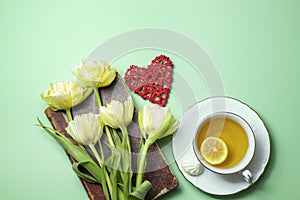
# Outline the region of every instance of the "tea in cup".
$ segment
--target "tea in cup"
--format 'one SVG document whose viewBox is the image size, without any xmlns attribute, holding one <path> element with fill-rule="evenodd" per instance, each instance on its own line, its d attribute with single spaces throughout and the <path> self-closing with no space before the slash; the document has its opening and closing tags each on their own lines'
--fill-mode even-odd
<svg viewBox="0 0 300 200">
<path fill-rule="evenodd" d="M 253 132 L 248 123 L 241 117 L 233 113 L 225 112 L 216 112 L 200 121 L 198 131 L 195 136 L 193 143 L 194 151 L 198 159 L 207 169 L 220 174 L 227 174 L 240 173 L 245 181 L 251 183 L 252 175 L 249 169 L 245 169 L 250 162 L 254 154 L 255 148 L 255 140 Z"/>
</svg>

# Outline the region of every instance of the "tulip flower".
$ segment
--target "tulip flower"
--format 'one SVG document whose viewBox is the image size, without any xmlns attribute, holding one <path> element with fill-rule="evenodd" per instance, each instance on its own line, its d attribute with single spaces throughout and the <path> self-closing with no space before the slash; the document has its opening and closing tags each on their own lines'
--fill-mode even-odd
<svg viewBox="0 0 300 200">
<path fill-rule="evenodd" d="M 97 101 L 98 106 L 99 110 L 101 106 L 102 106 L 100 94 L 98 88 L 100 87 L 104 87 L 110 85 L 113 80 L 115 79 L 116 75 L 116 69 L 110 66 L 107 62 L 103 61 L 98 62 L 96 61 L 88 61 L 85 59 L 83 59 L 82 63 L 77 69 L 73 70 L 73 73 L 81 83 L 87 87 L 89 87 L 93 88 L 95 97 Z M 114 147 L 114 145 L 111 134 L 109 128 L 105 125 L 105 130 L 110 144 Z"/>
<path fill-rule="evenodd" d="M 103 131 L 103 124 L 101 120 L 100 119 L 99 115 L 91 114 L 93 113 L 87 113 L 89 114 L 84 114 L 76 116 L 75 116 L 74 120 L 70 121 L 67 126 L 66 131 L 71 135 L 74 140 L 80 144 L 85 145 L 93 145 L 99 140 L 102 135 Z"/>
<path fill-rule="evenodd" d="M 161 107 L 157 105 L 153 106 L 149 106 L 145 105 L 139 112 L 138 122 L 141 132 L 141 144 L 139 153 L 138 158 L 138 172 L 136 182 L 136 187 L 140 186 L 142 182 L 143 178 L 143 172 L 145 168 L 146 164 L 146 154 L 150 146 L 157 140 L 167 136 L 174 133 L 178 127 L 179 123 L 173 116 L 169 109 L 170 108 Z"/>
<path fill-rule="evenodd" d="M 141 130 L 143 137 L 148 139 L 149 143 L 153 143 L 158 139 L 160 139 L 167 136 L 171 134 L 177 129 L 178 125 L 178 120 L 174 119 L 172 114 L 171 113 L 169 108 L 161 107 L 156 105 L 152 106 L 149 106 L 145 105 L 141 111 L 139 113 L 139 126 Z"/>
<path fill-rule="evenodd" d="M 131 150 L 129 137 L 128 132 L 126 127 L 131 123 L 133 116 L 134 106 L 132 98 L 129 96 L 126 101 L 122 102 L 113 100 L 107 105 L 100 108 L 100 113 L 104 124 L 109 126 L 115 129 L 121 129 L 122 135 L 122 142 L 121 147 L 123 151 L 122 154 L 122 159 L 121 157 L 122 162 L 120 167 L 122 172 L 121 171 L 121 175 L 123 182 L 123 184 L 125 199 L 126 200 L 128 195 L 131 193 L 132 186 L 131 181 L 132 174 L 131 161 Z"/>
<path fill-rule="evenodd" d="M 106 86 L 110 85 L 113 80 L 114 80 L 116 76 L 116 72 L 115 68 L 111 67 L 107 62 L 103 61 L 98 62 L 96 61 L 88 61 L 84 59 L 81 65 L 81 66 L 74 70 L 73 73 L 78 79 L 81 83 L 88 87 L 97 88 Z"/>
<path fill-rule="evenodd" d="M 103 133 L 103 127 L 104 125 L 99 115 L 96 115 L 92 113 L 87 113 L 89 114 L 84 114 L 75 116 L 74 120 L 70 121 L 67 126 L 66 130 L 71 137 L 79 144 L 89 146 L 89 147 L 96 159 L 101 169 L 101 175 L 102 179 L 101 182 L 104 194 L 107 200 L 109 198 L 108 191 L 115 196 L 118 192 L 116 187 L 113 192 L 113 187 L 109 176 L 104 165 L 104 156 L 103 149 L 101 144 L 100 139 Z M 95 145 L 96 142 L 99 142 L 99 148 L 100 153 L 96 150 Z"/>
<path fill-rule="evenodd" d="M 105 106 L 107 107 L 103 106 L 100 108 L 100 111 L 104 124 L 109 126 L 115 129 L 119 129 L 124 130 L 126 129 L 127 125 L 129 125 L 132 120 L 133 116 L 134 106 L 132 98 L 129 96 L 126 101 L 122 102 L 114 100 L 113 100 L 108 104 Z"/>
<path fill-rule="evenodd" d="M 50 90 L 41 94 L 41 98 L 51 107 L 51 109 L 55 111 L 60 110 L 64 110 L 68 112 L 70 114 L 69 112 L 72 107 L 77 105 L 79 104 L 87 98 L 91 92 L 91 89 L 89 89 L 81 87 L 79 83 L 74 81 L 65 81 L 63 82 L 59 82 L 51 83 L 50 86 Z M 68 115 L 70 121 L 70 115 Z"/>
</svg>

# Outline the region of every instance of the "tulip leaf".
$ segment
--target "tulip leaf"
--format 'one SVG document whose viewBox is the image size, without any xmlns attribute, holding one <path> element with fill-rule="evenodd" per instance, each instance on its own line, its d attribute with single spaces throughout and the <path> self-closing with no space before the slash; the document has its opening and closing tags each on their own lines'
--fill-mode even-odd
<svg viewBox="0 0 300 200">
<path fill-rule="evenodd" d="M 175 119 L 173 119 L 170 124 L 168 130 L 162 135 L 157 139 L 161 139 L 174 133 L 178 127 L 179 123 L 179 121 Z"/>
<path fill-rule="evenodd" d="M 104 195 L 106 199 L 111 199 L 109 198 L 109 194 L 107 182 L 105 175 L 106 177 L 107 173 L 105 166 L 104 164 L 101 168 L 101 172 L 100 174 L 102 177 L 102 187 Z"/>
<path fill-rule="evenodd" d="M 173 120 L 173 116 L 171 115 L 167 115 L 165 121 L 158 129 L 156 133 L 150 136 L 149 137 L 147 140 L 150 144 L 152 144 L 164 134 L 166 133 L 170 125 Z"/>
<path fill-rule="evenodd" d="M 113 147 L 112 145 L 105 143 L 110 149 L 111 151 L 111 156 L 105 161 L 105 165 L 106 165 L 111 175 L 114 180 L 115 180 L 116 178 L 118 183 L 122 183 L 122 178 L 120 174 L 121 169 L 120 165 L 121 161 L 121 153 L 118 147 Z"/>
<path fill-rule="evenodd" d="M 38 119 L 39 124 L 37 125 L 41 127 L 47 132 L 70 154 L 73 158 L 79 162 L 92 161 L 93 161 L 92 159 L 84 147 L 80 145 L 76 145 L 74 144 L 66 137 L 61 133 L 57 131 L 52 128 L 44 126 L 40 120 Z"/>
<path fill-rule="evenodd" d="M 133 175 L 131 167 L 131 154 L 129 145 L 129 140 L 127 130 L 125 134 L 123 129 L 122 134 L 123 134 L 122 141 L 121 143 L 119 136 L 115 130 L 113 130 L 113 134 L 116 146 L 117 147 L 114 147 L 108 144 L 107 145 L 110 149 L 112 153 L 110 164 L 116 168 L 116 166 L 118 166 L 117 168 L 120 172 L 121 180 L 123 184 L 123 190 L 125 195 L 129 195 L 131 193 L 132 183 L 132 177 Z M 117 160 L 115 162 L 114 158 L 115 159 Z M 120 178 L 118 177 L 113 177 L 116 178 Z M 117 155 L 112 155 L 115 154 Z"/>
<path fill-rule="evenodd" d="M 107 159 L 106 159 L 105 163 L 109 168 L 118 169 L 119 169 L 119 167 L 121 159 L 121 154 L 119 150 L 115 147 L 114 147 L 111 145 L 107 143 L 105 143 L 107 147 L 108 146 L 110 148 L 111 152 L 111 156 Z"/>
<path fill-rule="evenodd" d="M 113 189 L 111 196 L 112 194 L 112 199 L 117 199 L 118 192 L 117 191 L 118 181 L 118 177 L 119 173 L 118 170 L 120 169 L 121 155 L 118 149 L 117 149 L 113 146 L 109 144 L 105 144 L 110 148 L 111 152 L 111 156 L 105 161 L 105 164 L 110 173 L 110 179 L 112 183 L 112 191 Z M 120 181 L 120 178 L 119 179 Z"/>
<path fill-rule="evenodd" d="M 101 183 L 101 179 L 103 178 L 99 174 L 100 169 L 99 166 L 92 162 L 88 161 L 86 162 L 73 163 L 72 167 L 74 171 L 77 175 L 78 177 L 82 178 L 87 181 L 94 183 Z M 86 173 L 80 171 L 80 167 L 82 167 L 86 169 L 92 176 L 91 176 Z"/>
<path fill-rule="evenodd" d="M 115 129 L 112 129 L 113 133 L 113 135 L 116 147 L 122 148 L 122 143 L 120 139 L 120 137 Z"/>
<path fill-rule="evenodd" d="M 129 195 L 128 199 L 131 200 L 141 200 L 145 199 L 145 197 L 149 190 L 151 189 L 152 185 L 149 181 L 145 180 L 141 185 L 135 188 L 133 192 Z"/>
</svg>

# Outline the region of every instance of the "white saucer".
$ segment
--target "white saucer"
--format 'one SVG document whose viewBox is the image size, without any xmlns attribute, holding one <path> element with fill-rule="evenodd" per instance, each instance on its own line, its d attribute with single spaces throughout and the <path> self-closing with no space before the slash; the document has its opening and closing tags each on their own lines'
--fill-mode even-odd
<svg viewBox="0 0 300 200">
<path fill-rule="evenodd" d="M 225 175 L 216 174 L 204 168 L 203 173 L 198 176 L 191 176 L 184 171 L 181 165 L 183 158 L 187 155 L 194 155 L 192 143 L 198 128 L 197 124 L 202 119 L 214 112 L 221 112 L 223 111 L 235 113 L 245 119 L 253 130 L 256 142 L 256 147 L 253 159 L 251 161 L 247 167 L 247 169 L 251 170 L 253 177 L 252 184 L 256 182 L 262 174 L 268 162 L 270 154 L 270 141 L 268 132 L 263 122 L 255 111 L 245 104 L 235 99 L 227 97 L 213 97 L 197 103 L 185 111 L 181 119 L 180 125 L 178 129 L 175 133 L 172 140 L 173 155 L 180 170 L 186 179 L 196 187 L 205 192 L 216 195 L 228 195 L 236 193 L 245 189 L 251 186 L 251 184 L 244 181 L 239 174 Z"/>
</svg>

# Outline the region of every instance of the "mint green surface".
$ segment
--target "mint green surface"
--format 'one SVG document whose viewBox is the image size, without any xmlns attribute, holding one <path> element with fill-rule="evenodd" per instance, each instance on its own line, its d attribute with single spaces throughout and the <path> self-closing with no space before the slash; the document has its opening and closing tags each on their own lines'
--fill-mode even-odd
<svg viewBox="0 0 300 200">
<path fill-rule="evenodd" d="M 1 108 L 0 117 L 0 200 L 39 200 L 77 200 L 88 199 L 85 191 L 79 180 L 73 172 L 70 164 L 62 148 L 49 136 L 39 128 L 33 126 L 38 115 L 44 122 L 48 122 L 42 111 L 48 106 L 40 100 L 40 93 L 48 88 L 51 81 L 75 79 L 70 72 L 83 58 L 87 56 L 102 42 L 119 33 L 138 28 L 151 27 L 165 28 L 177 31 L 190 37 L 204 48 L 215 64 L 223 80 L 226 95 L 236 98 L 246 103 L 258 112 L 263 119 L 270 133 L 271 143 L 271 158 L 265 173 L 257 183 L 247 190 L 233 196 L 221 197 L 208 195 L 190 185 L 183 177 L 174 162 L 171 166 L 179 181 L 180 187 L 160 199 L 163 199 L 272 199 L 299 199 L 300 161 L 299 119 L 300 85 L 300 50 L 299 1 L 255 0 L 244 2 L 236 0 L 190 1 L 96 1 L 51 1 L 27 0 L 29 1 L 1 0 L 0 5 L 0 56 L 1 60 L 0 73 Z M 197 93 L 196 97 L 198 101 L 210 96 L 200 77 L 195 77 L 188 66 L 183 70 L 184 63 L 180 65 L 182 61 L 174 57 L 177 68 L 190 83 Z M 134 64 L 146 64 L 156 54 L 150 53 L 141 58 L 138 52 L 123 60 L 116 61 L 115 66 L 123 73 L 128 66 L 116 66 L 123 63 Z M 171 95 L 168 104 L 178 118 L 182 114 L 175 97 Z M 142 100 L 137 103 L 142 106 Z"/>
</svg>

